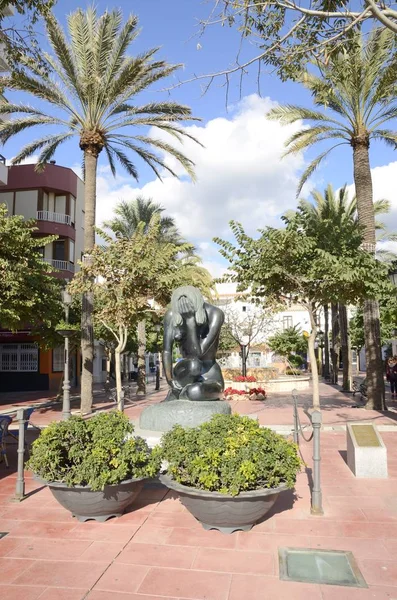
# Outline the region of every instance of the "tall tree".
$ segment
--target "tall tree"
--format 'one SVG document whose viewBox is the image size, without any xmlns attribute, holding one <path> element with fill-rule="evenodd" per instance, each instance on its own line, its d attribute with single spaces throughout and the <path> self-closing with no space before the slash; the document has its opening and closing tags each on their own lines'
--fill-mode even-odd
<svg viewBox="0 0 397 600">
<path fill-rule="evenodd" d="M 364 22 L 372 23 L 378 27 L 385 27 L 395 34 L 397 30 L 397 13 L 391 0 L 359 0 L 353 3 L 348 3 L 343 0 L 335 0 L 331 3 L 319 2 L 296 2 L 292 0 L 212 0 L 212 8 L 208 18 L 201 21 L 200 26 L 201 35 L 208 27 L 229 26 L 240 32 L 241 39 L 236 45 L 235 62 L 226 68 L 192 78 L 208 80 L 207 87 L 218 77 L 222 77 L 228 85 L 233 74 L 237 73 L 242 78 L 252 67 L 257 69 L 258 88 L 260 84 L 261 65 L 271 66 L 283 80 L 296 79 L 307 62 L 312 59 L 321 64 L 326 64 L 331 53 L 336 49 L 343 48 L 351 32 L 361 30 Z"/>
<path fill-rule="evenodd" d="M 373 31 L 366 45 L 360 34 L 355 34 L 343 51 L 335 51 L 330 55 L 326 66 L 322 67 L 319 76 L 307 71 L 302 78 L 302 82 L 312 94 L 314 104 L 328 109 L 322 112 L 291 105 L 274 107 L 267 116 L 284 124 L 305 120 L 312 122 L 311 126 L 300 129 L 286 141 L 287 154 L 300 152 L 325 140 L 337 140 L 336 144 L 321 153 L 312 161 L 303 174 L 298 189 L 298 194 L 304 183 L 333 149 L 344 144 L 351 145 L 353 152 L 354 175 L 359 223 L 363 226 L 363 248 L 374 254 L 376 244 L 375 221 L 373 202 L 372 180 L 369 158 L 370 139 L 381 139 L 394 147 L 397 141 L 397 132 L 383 128 L 384 124 L 397 116 L 395 61 L 390 59 L 395 35 L 389 30 Z M 364 302 L 364 313 L 368 391 L 367 408 L 384 409 L 384 385 L 380 338 L 379 307 L 377 300 L 369 299 Z"/>
<path fill-rule="evenodd" d="M 316 237 L 312 237 L 309 231 L 305 231 L 301 221 L 297 219 L 290 219 L 285 229 L 276 229 L 268 227 L 260 231 L 260 239 L 253 239 L 247 235 L 241 225 L 231 222 L 231 227 L 236 240 L 236 244 L 216 238 L 215 240 L 221 247 L 220 252 L 229 261 L 230 265 L 224 281 L 237 283 L 237 290 L 243 292 L 249 290 L 251 297 L 262 303 L 282 303 L 286 305 L 292 301 L 301 304 L 309 313 L 311 330 L 308 342 L 309 356 L 312 367 L 313 389 L 313 406 L 320 407 L 318 379 L 318 371 L 315 353 L 315 341 L 317 333 L 317 319 L 320 308 L 326 303 L 339 300 L 345 303 L 356 302 L 361 298 L 380 295 L 384 289 L 390 290 L 392 286 L 388 280 L 387 269 L 369 253 L 361 249 L 351 250 L 337 256 L 319 248 Z"/>
<path fill-rule="evenodd" d="M 193 163 L 178 149 L 162 138 L 150 135 L 141 128 L 152 127 L 170 134 L 179 141 L 191 136 L 180 126 L 181 121 L 192 119 L 190 108 L 174 102 L 151 102 L 141 105 L 135 104 L 134 99 L 156 82 L 174 73 L 178 67 L 155 58 L 157 48 L 151 49 L 135 57 L 126 53 L 138 34 L 136 16 L 130 15 L 124 24 L 121 10 L 114 10 L 99 17 L 93 7 L 84 12 L 80 9 L 68 16 L 68 37 L 54 16 L 46 16 L 46 28 L 52 54 L 43 53 L 49 72 L 29 61 L 27 71 L 16 71 L 12 76 L 0 78 L 0 84 L 11 89 L 29 93 L 50 105 L 42 109 L 23 104 L 1 104 L 0 114 L 27 114 L 0 123 L 0 142 L 4 143 L 16 134 L 33 126 L 48 125 L 59 127 L 59 133 L 52 133 L 25 146 L 12 161 L 15 165 L 39 150 L 37 170 L 42 170 L 61 144 L 77 135 L 82 152 L 85 177 L 85 203 L 84 252 L 90 252 L 95 244 L 95 222 L 97 167 L 99 155 L 104 152 L 114 176 L 118 162 L 134 179 L 138 179 L 138 169 L 127 153 L 137 156 L 151 168 L 157 177 L 161 177 L 161 170 L 177 175 L 160 153 L 172 155 L 193 178 Z M 82 353 L 83 365 L 81 393 L 82 412 L 91 412 L 92 402 L 93 368 L 93 296 L 88 290 L 83 297 L 82 324 Z"/>
<path fill-rule="evenodd" d="M 87 286 L 96 296 L 95 313 L 97 320 L 111 333 L 115 341 L 115 358 L 116 382 L 119 410 L 123 410 L 123 401 L 121 393 L 121 356 L 125 349 L 128 336 L 128 330 L 144 318 L 145 314 L 152 311 L 151 301 L 163 302 L 170 297 L 173 288 L 179 281 L 178 265 L 174 259 L 179 249 L 187 251 L 190 245 L 181 246 L 169 241 L 163 242 L 160 220 L 155 214 L 148 225 L 140 222 L 131 237 L 113 240 L 103 232 L 107 246 L 98 246 L 91 252 L 89 264 L 83 264 L 82 269 L 75 277 L 69 288 L 75 293 L 85 292 Z"/>
<path fill-rule="evenodd" d="M 194 253 L 194 247 L 183 239 L 177 228 L 173 218 L 162 214 L 165 210 L 162 206 L 151 199 L 140 196 L 130 201 L 122 201 L 114 208 L 115 217 L 103 223 L 105 228 L 113 232 L 117 237 L 129 239 L 134 236 L 138 226 L 142 226 L 144 233 L 148 231 L 152 220 L 155 215 L 159 216 L 160 238 L 163 243 L 171 242 L 182 250 L 178 259 L 180 269 L 184 274 L 185 278 L 189 279 L 200 287 L 211 287 L 207 271 L 200 266 L 200 260 Z M 146 391 L 146 318 L 140 320 L 137 327 L 138 357 L 138 382 L 137 393 L 144 395 Z"/>
</svg>

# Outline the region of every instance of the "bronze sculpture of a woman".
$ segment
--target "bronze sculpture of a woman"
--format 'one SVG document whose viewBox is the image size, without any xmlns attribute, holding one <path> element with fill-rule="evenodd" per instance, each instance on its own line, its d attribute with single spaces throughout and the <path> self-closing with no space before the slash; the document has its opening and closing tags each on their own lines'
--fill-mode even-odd
<svg viewBox="0 0 397 600">
<path fill-rule="evenodd" d="M 220 332 L 224 319 L 224 315 L 221 309 L 206 302 L 198 289 L 192 286 L 183 286 L 175 290 L 172 295 L 170 308 L 165 315 L 164 324 L 164 335 L 163 362 L 166 379 L 171 388 L 167 400 L 181 399 L 195 401 L 216 400 L 220 398 L 224 388 L 224 383 L 221 370 L 215 359 L 219 341 Z M 173 368 L 173 346 L 177 342 L 182 357 Z"/>
</svg>

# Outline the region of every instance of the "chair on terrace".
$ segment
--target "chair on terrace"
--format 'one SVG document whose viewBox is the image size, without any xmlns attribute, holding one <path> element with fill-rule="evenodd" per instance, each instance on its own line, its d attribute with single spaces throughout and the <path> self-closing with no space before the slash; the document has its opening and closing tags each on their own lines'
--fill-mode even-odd
<svg viewBox="0 0 397 600">
<path fill-rule="evenodd" d="M 0 462 L 2 462 L 4 456 L 4 461 L 7 469 L 9 466 L 6 451 L 6 443 L 5 439 L 8 433 L 8 428 L 13 418 L 8 415 L 2 415 L 0 418 Z"/>
</svg>

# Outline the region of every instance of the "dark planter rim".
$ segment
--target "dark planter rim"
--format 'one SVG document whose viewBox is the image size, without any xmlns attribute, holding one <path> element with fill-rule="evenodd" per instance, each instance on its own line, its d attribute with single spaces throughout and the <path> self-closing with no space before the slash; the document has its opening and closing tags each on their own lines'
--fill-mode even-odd
<svg viewBox="0 0 397 600">
<path fill-rule="evenodd" d="M 229 494 L 225 494 L 215 491 L 202 490 L 194 487 L 186 486 L 174 480 L 171 476 L 166 473 L 158 475 L 161 482 L 168 487 L 178 492 L 182 492 L 187 494 L 200 496 L 204 498 L 211 498 L 235 500 L 239 499 L 243 500 L 251 498 L 261 497 L 275 494 L 289 489 L 287 485 L 284 483 L 277 487 L 271 488 L 260 488 L 253 490 L 240 492 L 236 497 Z"/>
<path fill-rule="evenodd" d="M 40 477 L 35 475 L 34 479 L 46 485 L 53 487 L 60 488 L 64 488 L 72 490 L 73 489 L 79 489 L 89 491 L 91 490 L 91 486 L 87 485 L 85 486 L 81 485 L 77 485 L 69 486 L 64 482 L 60 481 L 49 481 L 45 480 Z M 121 481 L 117 483 L 106 484 L 105 487 L 113 487 L 134 482 L 138 482 L 150 478 L 148 477 L 140 477 L 138 478 L 132 478 Z M 103 490 L 94 490 L 97 492 Z"/>
</svg>

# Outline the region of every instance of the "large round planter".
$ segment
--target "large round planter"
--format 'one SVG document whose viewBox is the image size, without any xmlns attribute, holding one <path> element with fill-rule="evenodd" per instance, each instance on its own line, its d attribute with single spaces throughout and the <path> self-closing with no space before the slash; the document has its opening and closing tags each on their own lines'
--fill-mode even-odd
<svg viewBox="0 0 397 600">
<path fill-rule="evenodd" d="M 182 503 L 196 519 L 200 521 L 205 530 L 216 529 L 224 533 L 230 534 L 237 530 L 248 531 L 267 514 L 274 504 L 280 492 L 288 489 L 285 484 L 273 489 L 261 489 L 243 492 L 236 496 L 227 495 L 215 492 L 200 490 L 182 485 L 166 474 L 162 474 L 159 479 L 167 487 L 177 492 Z"/>
<path fill-rule="evenodd" d="M 132 503 L 141 491 L 144 483 L 144 479 L 130 479 L 115 485 L 109 485 L 105 487 L 103 491 L 92 491 L 89 486 L 80 486 L 68 487 L 65 483 L 51 482 L 46 482 L 53 495 L 62 506 L 71 512 L 74 517 L 79 521 L 95 520 L 100 522 L 104 522 L 111 517 L 120 517 L 124 512 Z"/>
</svg>

